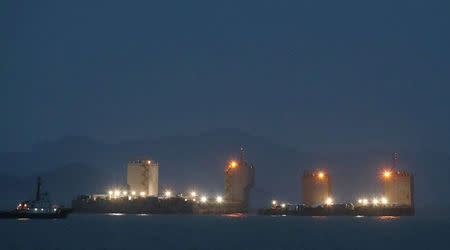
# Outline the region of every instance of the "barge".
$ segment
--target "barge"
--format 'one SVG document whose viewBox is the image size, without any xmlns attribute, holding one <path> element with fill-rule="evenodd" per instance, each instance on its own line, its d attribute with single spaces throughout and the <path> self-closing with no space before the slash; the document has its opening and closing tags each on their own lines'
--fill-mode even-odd
<svg viewBox="0 0 450 250">
<path fill-rule="evenodd" d="M 75 213 L 115 213 L 138 214 L 221 214 L 244 213 L 248 212 L 247 208 L 243 207 L 241 203 L 212 200 L 205 200 L 193 201 L 195 200 L 181 197 L 172 197 L 168 198 L 160 197 L 139 197 L 131 199 L 125 198 L 108 199 L 82 195 L 72 201 L 72 208 Z"/>
<path fill-rule="evenodd" d="M 345 204 L 327 205 L 324 206 L 312 207 L 301 205 L 280 207 L 276 207 L 263 209 L 258 209 L 258 215 L 282 215 L 305 216 L 413 216 L 415 212 L 413 207 L 405 206 L 396 206 L 392 205 L 380 206 L 355 206 L 350 203 Z"/>
</svg>

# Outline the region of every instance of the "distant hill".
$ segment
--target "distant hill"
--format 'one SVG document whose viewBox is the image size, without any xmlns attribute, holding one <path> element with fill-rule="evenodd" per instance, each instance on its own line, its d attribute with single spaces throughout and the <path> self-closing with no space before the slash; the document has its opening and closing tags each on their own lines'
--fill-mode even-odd
<svg viewBox="0 0 450 250">
<path fill-rule="evenodd" d="M 88 193 L 104 193 L 106 187 L 117 181 L 114 177 L 105 170 L 96 168 L 82 163 L 71 163 L 49 171 L 43 172 L 38 175 L 42 177 L 43 191 L 49 192 L 51 200 L 63 203 L 68 206 L 72 198 L 79 194 Z M 11 206 L 21 201 L 35 198 L 37 180 L 35 176 L 14 177 L 3 175 L 0 178 L 0 188 L 3 199 L 0 203 L 0 206 L 5 207 L 7 205 Z"/>
<path fill-rule="evenodd" d="M 0 153 L 0 195 L 5 198 L 0 204 L 11 204 L 34 195 L 35 176 L 41 175 L 54 200 L 70 205 L 70 200 L 78 194 L 85 193 L 103 193 L 116 186 L 124 185 L 126 180 L 126 163 L 129 158 L 135 156 L 144 156 L 160 162 L 160 189 L 170 189 L 176 192 L 185 192 L 194 189 L 201 193 L 207 193 L 211 195 L 222 194 L 224 187 L 224 168 L 228 161 L 238 156 L 241 144 L 246 148 L 245 159 L 256 166 L 256 178 L 255 187 L 252 197 L 254 207 L 266 206 L 271 199 L 299 202 L 301 198 L 301 175 L 303 170 L 320 168 L 331 173 L 333 177 L 333 188 L 336 200 L 346 201 L 355 199 L 362 194 L 369 195 L 377 195 L 381 193 L 377 176 L 384 166 L 389 166 L 390 162 L 391 152 L 373 151 L 361 152 L 299 152 L 293 148 L 275 143 L 264 137 L 256 136 L 237 129 L 216 129 L 197 135 L 168 136 L 127 141 L 116 144 L 110 144 L 99 142 L 87 137 L 66 137 L 54 142 L 47 142 L 36 144 L 31 152 Z M 432 203 L 450 195 L 448 180 L 450 161 L 450 153 L 424 152 L 418 153 L 400 152 L 399 167 L 413 172 L 416 176 L 416 203 Z"/>
</svg>

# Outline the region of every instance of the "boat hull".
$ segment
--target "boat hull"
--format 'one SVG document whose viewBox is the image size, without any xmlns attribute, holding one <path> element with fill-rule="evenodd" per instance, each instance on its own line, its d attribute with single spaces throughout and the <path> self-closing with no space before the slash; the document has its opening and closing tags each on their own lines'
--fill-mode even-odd
<svg viewBox="0 0 450 250">
<path fill-rule="evenodd" d="M 71 211 L 72 210 L 66 209 L 60 211 L 56 213 L 29 213 L 23 212 L 9 211 L 4 211 L 0 212 L 0 219 L 16 219 L 20 218 L 41 219 L 58 219 L 67 218 L 67 217 Z"/>
</svg>

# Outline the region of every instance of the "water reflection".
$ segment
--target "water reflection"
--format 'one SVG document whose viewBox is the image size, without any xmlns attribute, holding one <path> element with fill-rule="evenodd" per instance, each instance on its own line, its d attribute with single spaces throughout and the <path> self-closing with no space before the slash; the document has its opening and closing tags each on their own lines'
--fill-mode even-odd
<svg viewBox="0 0 450 250">
<path fill-rule="evenodd" d="M 125 214 L 123 213 L 109 213 L 106 215 L 113 216 L 121 216 Z"/>
<path fill-rule="evenodd" d="M 29 218 L 17 218 L 17 220 L 22 221 L 26 221 L 31 219 Z"/>
<path fill-rule="evenodd" d="M 222 216 L 227 217 L 235 218 L 246 217 L 247 215 L 248 214 L 240 213 L 233 213 L 231 214 L 222 214 Z"/>
<path fill-rule="evenodd" d="M 385 221 L 396 220 L 400 218 L 400 216 L 399 216 L 380 216 L 376 218 L 379 220 Z"/>
</svg>

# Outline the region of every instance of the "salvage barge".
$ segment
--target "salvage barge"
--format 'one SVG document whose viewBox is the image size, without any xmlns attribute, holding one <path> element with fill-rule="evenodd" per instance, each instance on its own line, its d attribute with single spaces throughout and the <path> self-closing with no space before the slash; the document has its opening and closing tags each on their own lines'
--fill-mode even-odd
<svg viewBox="0 0 450 250">
<path fill-rule="evenodd" d="M 360 206 L 355 207 L 351 204 L 337 204 L 335 205 L 331 205 L 315 207 L 307 207 L 300 205 L 272 208 L 262 209 L 258 210 L 258 215 L 283 215 L 306 216 L 414 216 L 414 208 L 406 206 L 370 206 L 366 207 Z"/>
<path fill-rule="evenodd" d="M 379 175 L 379 181 L 384 194 L 375 196 L 371 195 L 364 195 L 353 203 L 345 203 L 335 204 L 333 197 L 331 175 L 322 170 L 310 171 L 304 171 L 302 181 L 302 204 L 296 205 L 290 205 L 286 203 L 280 203 L 275 200 L 272 201 L 272 207 L 258 210 L 258 214 L 263 215 L 288 215 L 311 216 L 341 216 L 345 215 L 350 216 L 413 216 L 415 212 L 414 205 L 414 179 L 411 173 L 397 169 L 398 153 L 392 154 L 392 168 L 383 170 Z"/>
<path fill-rule="evenodd" d="M 141 197 L 130 200 L 126 198 L 108 199 L 96 198 L 94 201 L 93 197 L 87 196 L 80 196 L 72 202 L 73 211 L 77 213 L 115 213 L 138 214 L 219 214 L 242 213 L 246 213 L 249 211 L 239 203 L 227 202 L 223 201 L 219 202 L 215 200 L 205 201 L 194 201 L 190 199 L 179 197 L 163 198 L 165 197 Z"/>
<path fill-rule="evenodd" d="M 174 196 L 171 190 L 165 190 L 161 193 L 158 189 L 159 186 L 158 181 L 159 163 L 146 158 L 138 158 L 130 159 L 127 166 L 127 183 L 126 187 L 112 189 L 105 194 L 96 194 L 80 195 L 72 201 L 72 208 L 75 213 L 114 213 L 145 214 L 149 213 L 158 214 L 223 214 L 246 213 L 249 211 L 250 192 L 254 184 L 255 167 L 244 160 L 244 149 L 241 148 L 240 156 L 238 160 L 232 160 L 225 167 L 225 188 L 224 196 L 219 195 L 213 198 L 207 194 L 199 195 L 193 190 L 189 193 L 180 193 Z"/>
</svg>

